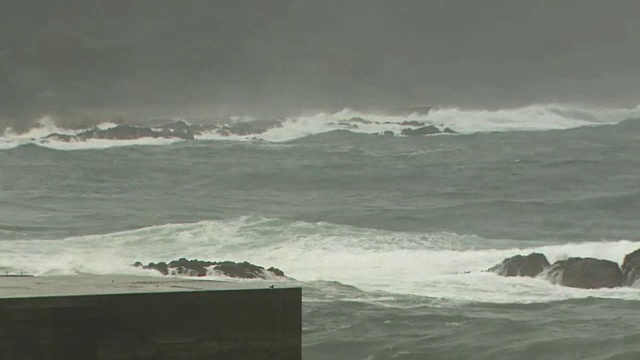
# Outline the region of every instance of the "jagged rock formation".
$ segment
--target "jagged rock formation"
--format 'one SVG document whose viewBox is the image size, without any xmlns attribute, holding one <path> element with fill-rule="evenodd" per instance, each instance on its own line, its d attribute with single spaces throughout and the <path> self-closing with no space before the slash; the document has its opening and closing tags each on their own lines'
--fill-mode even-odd
<svg viewBox="0 0 640 360">
<path fill-rule="evenodd" d="M 353 123 L 370 124 L 374 123 L 374 122 L 364 119 L 360 117 L 351 117 L 353 118 L 349 119 L 349 122 Z"/>
<path fill-rule="evenodd" d="M 518 276 L 531 277 L 535 277 L 537 276 L 550 266 L 550 264 L 545 255 L 540 253 L 532 253 L 526 256 L 520 255 L 516 255 L 512 257 L 504 259 L 501 263 L 496 265 L 488 270 L 502 276 L 511 277 Z"/>
<path fill-rule="evenodd" d="M 265 269 L 264 267 L 245 262 L 239 263 L 228 261 L 217 262 L 196 260 L 189 260 L 185 258 L 181 258 L 178 260 L 174 260 L 168 263 L 164 262 L 152 263 L 145 265 L 140 262 L 136 262 L 134 266 L 158 271 L 164 275 L 177 275 L 203 277 L 210 274 L 219 274 L 233 278 L 252 279 L 265 279 L 271 277 L 276 277 L 287 278 L 282 270 L 272 267 Z"/>
<path fill-rule="evenodd" d="M 148 126 L 126 125 L 118 125 L 108 128 L 93 128 L 73 134 L 59 133 L 53 133 L 39 139 L 42 142 L 58 141 L 63 142 L 82 142 L 93 139 L 114 140 L 132 140 L 144 138 L 157 138 L 187 140 L 194 140 L 197 135 L 214 134 L 225 136 L 244 136 L 259 135 L 275 128 L 283 128 L 283 120 L 253 120 L 251 121 L 234 121 L 224 124 L 193 125 L 183 121 L 178 121 L 160 125 Z M 458 134 L 457 132 L 443 125 L 427 125 L 423 122 L 412 120 L 408 120 L 400 122 L 379 122 L 367 120 L 359 117 L 354 117 L 333 123 L 347 129 L 357 129 L 361 126 L 372 124 L 379 125 L 398 125 L 407 127 L 401 131 L 401 135 L 408 136 L 418 136 L 442 134 Z M 383 134 L 388 135 L 394 134 L 392 130 L 386 130 Z"/>
<path fill-rule="evenodd" d="M 556 284 L 570 287 L 587 289 L 610 288 L 618 287 L 622 285 L 622 272 L 617 263 L 606 260 L 591 258 L 568 258 L 570 259 L 558 261 L 545 271 L 544 276 L 553 283 Z"/>
<path fill-rule="evenodd" d="M 621 269 L 623 273 L 623 285 L 628 286 L 634 286 L 640 279 L 640 248 L 631 253 L 626 255 L 623 261 L 622 267 Z"/>
<path fill-rule="evenodd" d="M 626 255 L 621 268 L 616 262 L 602 259 L 575 257 L 558 261 L 550 265 L 545 256 L 539 253 L 533 253 L 525 256 L 518 255 L 505 259 L 500 263 L 487 270 L 502 276 L 523 276 L 544 278 L 555 284 L 570 287 L 589 289 L 606 288 L 611 288 L 623 286 L 636 286 L 640 281 L 640 248 L 631 253 Z"/>
<path fill-rule="evenodd" d="M 433 135 L 443 133 L 440 129 L 435 126 L 431 125 L 422 127 L 416 129 L 406 128 L 401 131 L 401 134 L 407 136 L 414 136 Z"/>
<path fill-rule="evenodd" d="M 184 128 L 177 125 L 174 128 L 169 125 L 165 128 L 155 129 L 145 127 L 126 125 L 119 125 L 106 129 L 93 129 L 87 130 L 75 135 L 62 134 L 54 133 L 47 136 L 42 140 L 54 140 L 67 142 L 84 141 L 92 139 L 127 140 L 146 138 L 173 138 L 187 140 L 194 140 L 194 135 L 190 128 Z"/>
<path fill-rule="evenodd" d="M 399 125 L 406 126 L 422 127 L 426 126 L 424 122 L 414 121 L 404 121 L 400 123 L 399 124 Z"/>
<path fill-rule="evenodd" d="M 261 134 L 271 129 L 276 128 L 280 128 L 283 126 L 281 121 L 277 120 L 268 121 L 263 120 L 259 121 L 253 121 L 237 122 L 225 125 L 215 131 L 219 134 L 224 136 L 235 135 L 244 136 L 247 135 L 256 135 Z"/>
</svg>

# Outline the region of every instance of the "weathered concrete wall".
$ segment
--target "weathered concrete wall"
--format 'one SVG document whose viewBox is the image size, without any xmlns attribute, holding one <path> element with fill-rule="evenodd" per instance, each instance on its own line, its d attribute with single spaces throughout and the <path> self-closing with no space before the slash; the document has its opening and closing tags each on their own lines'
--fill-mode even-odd
<svg viewBox="0 0 640 360">
<path fill-rule="evenodd" d="M 13 298 L 0 299 L 0 359 L 5 360 L 136 359 L 190 359 L 277 359 L 301 359 L 301 289 L 297 288 L 274 289 L 221 290 L 184 292 Z"/>
</svg>

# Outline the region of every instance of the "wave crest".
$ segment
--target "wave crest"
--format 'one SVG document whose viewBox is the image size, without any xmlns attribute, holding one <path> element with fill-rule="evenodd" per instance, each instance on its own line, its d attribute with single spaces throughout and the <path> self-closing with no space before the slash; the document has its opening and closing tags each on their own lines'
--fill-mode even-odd
<svg viewBox="0 0 640 360">
<path fill-rule="evenodd" d="M 53 119 L 46 117 L 39 120 L 35 127 L 24 133 L 18 133 L 8 128 L 0 138 L 0 149 L 11 148 L 27 143 L 35 143 L 42 146 L 61 149 L 101 148 L 128 145 L 159 145 L 184 140 L 218 140 L 283 142 L 337 130 L 346 130 L 356 133 L 396 135 L 430 135 L 444 132 L 466 134 L 482 132 L 529 131 L 562 129 L 618 123 L 628 119 L 640 118 L 640 108 L 584 108 L 565 105 L 535 105 L 521 108 L 490 110 L 465 110 L 457 108 L 446 108 L 415 111 L 408 113 L 370 113 L 346 109 L 333 113 L 322 113 L 271 120 L 234 117 L 214 124 L 201 124 L 180 120 L 156 126 L 142 125 L 119 125 L 109 122 L 100 124 L 90 129 L 68 129 L 58 127 Z"/>
<path fill-rule="evenodd" d="M 88 273 L 99 274 L 141 274 L 141 270 L 130 266 L 137 260 L 144 262 L 164 261 L 182 257 L 210 260 L 246 261 L 262 264 L 273 264 L 290 276 L 303 282 L 334 281 L 355 286 L 366 291 L 380 291 L 396 294 L 409 294 L 461 301 L 510 302 L 540 302 L 593 296 L 637 299 L 638 291 L 632 288 L 585 290 L 554 286 L 543 280 L 518 278 L 505 278 L 484 271 L 507 257 L 533 252 L 543 252 L 551 262 L 572 256 L 600 258 L 620 262 L 624 256 L 640 247 L 639 241 L 623 241 L 552 244 L 541 242 L 520 247 L 517 241 L 502 240 L 504 246 L 478 249 L 475 244 L 495 242 L 500 240 L 484 240 L 474 236 L 443 233 L 394 232 L 325 223 L 310 223 L 263 217 L 243 217 L 233 219 L 183 224 L 168 224 L 109 234 L 83 236 L 57 240 L 17 240 L 0 242 L 0 267 L 19 269 L 35 275 Z"/>
</svg>

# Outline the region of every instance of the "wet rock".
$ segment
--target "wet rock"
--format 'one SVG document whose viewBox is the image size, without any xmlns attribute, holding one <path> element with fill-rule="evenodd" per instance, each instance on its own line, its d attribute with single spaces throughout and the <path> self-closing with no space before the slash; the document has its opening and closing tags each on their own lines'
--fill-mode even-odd
<svg viewBox="0 0 640 360">
<path fill-rule="evenodd" d="M 459 134 L 459 133 L 448 127 L 447 127 L 441 132 L 445 133 L 450 134 Z"/>
<path fill-rule="evenodd" d="M 224 136 L 235 135 L 243 136 L 248 135 L 254 135 L 261 134 L 271 129 L 275 128 L 279 128 L 283 126 L 281 121 L 277 120 L 257 120 L 255 121 L 247 121 L 237 122 L 222 126 L 220 129 L 216 130 L 217 133 Z"/>
<path fill-rule="evenodd" d="M 358 125 L 357 124 L 353 124 L 345 121 L 341 121 L 336 124 L 337 125 L 344 127 L 348 129 L 358 129 Z"/>
<path fill-rule="evenodd" d="M 623 275 L 621 270 L 617 263 L 611 261 L 592 258 L 570 258 L 566 260 L 557 261 L 548 268 L 543 275 L 554 284 L 577 288 L 589 289 L 606 288 L 612 288 L 621 286 L 623 282 Z"/>
<path fill-rule="evenodd" d="M 398 125 L 406 126 L 410 126 L 421 127 L 425 126 L 425 123 L 417 121 L 404 121 Z"/>
<path fill-rule="evenodd" d="M 373 122 L 362 118 L 360 117 L 351 117 L 353 118 L 349 119 L 349 122 L 355 123 L 368 124 L 373 124 Z"/>
<path fill-rule="evenodd" d="M 52 133 L 41 139 L 45 142 L 50 141 L 70 142 L 74 142 L 79 141 L 81 140 L 75 135 Z"/>
<path fill-rule="evenodd" d="M 194 133 L 193 128 L 189 124 L 184 121 L 178 121 L 160 126 L 161 132 L 164 136 L 169 137 L 173 136 L 188 139 L 194 139 Z"/>
<path fill-rule="evenodd" d="M 164 275 L 176 275 L 201 277 L 213 273 L 218 273 L 232 278 L 253 279 L 265 279 L 273 276 L 287 278 L 282 270 L 272 267 L 265 269 L 264 267 L 245 262 L 238 263 L 229 261 L 216 262 L 197 260 L 189 260 L 185 258 L 181 258 L 167 263 L 164 262 L 144 264 L 137 262 L 133 266 L 158 271 Z"/>
<path fill-rule="evenodd" d="M 406 128 L 401 131 L 401 134 L 407 136 L 415 136 L 432 135 L 439 134 L 442 132 L 436 126 L 431 125 L 422 127 L 416 129 Z"/>
<path fill-rule="evenodd" d="M 285 275 L 283 271 L 277 268 L 271 267 L 266 270 L 272 273 L 277 276 L 285 277 Z"/>
<path fill-rule="evenodd" d="M 76 135 L 60 134 L 56 133 L 46 136 L 42 141 L 61 141 L 65 142 L 84 141 L 91 139 L 126 140 L 131 140 L 143 138 L 172 138 L 190 140 L 194 139 L 193 133 L 185 129 L 180 130 L 177 128 L 163 128 L 156 130 L 147 127 L 143 127 L 128 125 L 118 125 L 107 129 L 90 129 L 82 132 Z"/>
<path fill-rule="evenodd" d="M 639 283 L 640 277 L 640 249 L 638 249 L 628 254 L 624 258 L 621 270 L 622 270 L 623 274 L 623 285 L 628 286 L 633 286 L 637 283 Z"/>
<path fill-rule="evenodd" d="M 388 136 L 393 136 L 394 134 L 394 132 L 389 130 L 386 131 L 385 132 L 384 130 L 383 135 Z"/>
<path fill-rule="evenodd" d="M 169 130 L 173 132 L 185 132 L 190 130 L 191 129 L 191 125 L 190 125 L 184 121 L 176 121 L 178 122 L 174 122 L 166 124 L 160 126 L 161 129 Z"/>
<path fill-rule="evenodd" d="M 526 256 L 518 255 L 505 259 L 500 263 L 487 270 L 502 276 L 511 277 L 519 276 L 526 277 L 535 277 L 537 276 L 550 266 L 550 264 L 545 255 L 540 253 L 532 253 Z"/>
</svg>

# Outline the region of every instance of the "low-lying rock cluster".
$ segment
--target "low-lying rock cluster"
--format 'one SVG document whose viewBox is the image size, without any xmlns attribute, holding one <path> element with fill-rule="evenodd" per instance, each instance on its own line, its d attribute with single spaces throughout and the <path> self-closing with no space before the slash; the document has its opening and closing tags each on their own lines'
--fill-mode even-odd
<svg viewBox="0 0 640 360">
<path fill-rule="evenodd" d="M 640 282 L 640 249 L 625 256 L 622 266 L 615 262 L 601 259 L 573 257 L 550 264 L 545 255 L 540 253 L 532 253 L 526 256 L 518 255 L 505 259 L 500 263 L 487 270 L 496 274 L 509 277 L 516 276 L 537 277 L 544 278 L 555 284 L 571 287 L 588 289 L 607 288 L 613 288 L 623 286 L 633 286 Z"/>
<path fill-rule="evenodd" d="M 134 266 L 158 271 L 164 275 L 176 275 L 200 277 L 215 274 L 221 275 L 233 278 L 250 279 L 264 279 L 276 277 L 287 278 L 282 270 L 272 267 L 265 269 L 264 267 L 245 262 L 238 263 L 230 261 L 225 261 L 217 262 L 197 260 L 198 259 L 190 260 L 181 257 L 179 260 L 174 260 L 168 263 L 164 262 L 152 263 L 145 265 L 140 262 L 136 262 Z"/>
</svg>

